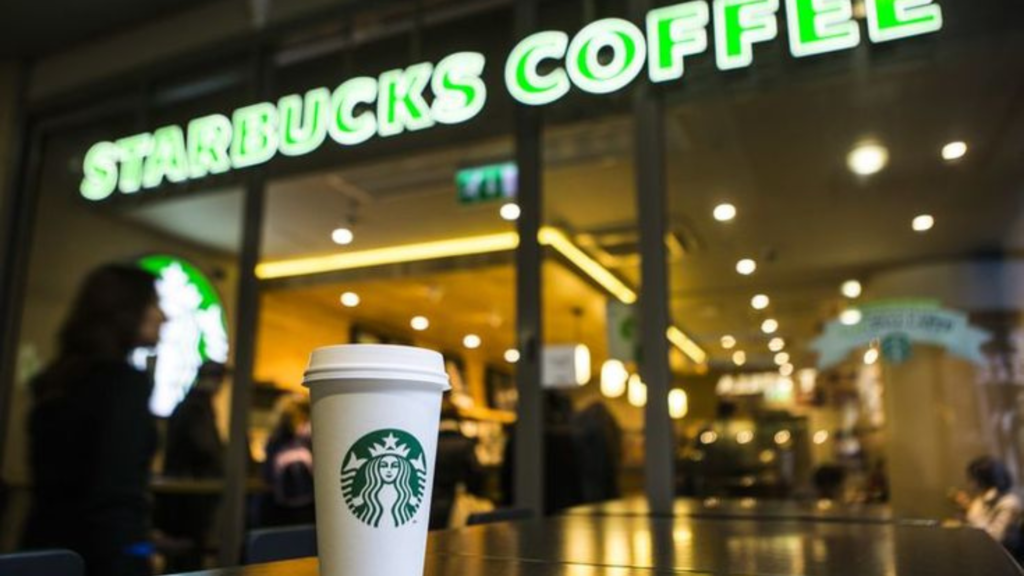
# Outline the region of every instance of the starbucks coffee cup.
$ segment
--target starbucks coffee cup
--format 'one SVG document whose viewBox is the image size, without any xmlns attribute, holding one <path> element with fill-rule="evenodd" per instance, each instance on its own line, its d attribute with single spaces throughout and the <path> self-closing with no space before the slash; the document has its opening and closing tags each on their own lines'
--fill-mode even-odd
<svg viewBox="0 0 1024 576">
<path fill-rule="evenodd" d="M 377 345 L 347 345 L 319 348 L 312 353 L 303 384 L 310 389 L 312 406 L 313 455 L 320 576 L 421 576 L 423 572 L 442 393 L 450 388 L 442 356 L 436 352 L 412 347 Z"/>
</svg>

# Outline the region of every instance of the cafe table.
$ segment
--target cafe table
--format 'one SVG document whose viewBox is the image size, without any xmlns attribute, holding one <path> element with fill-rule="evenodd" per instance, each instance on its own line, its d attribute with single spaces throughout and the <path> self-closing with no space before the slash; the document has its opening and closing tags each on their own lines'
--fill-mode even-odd
<svg viewBox="0 0 1024 576">
<path fill-rule="evenodd" d="M 577 510 L 564 515 L 534 520 L 498 523 L 430 534 L 425 569 L 425 576 L 616 576 L 670 574 L 702 574 L 729 576 L 1020 576 L 1024 573 L 996 542 L 980 531 L 969 528 L 948 528 L 897 522 L 820 521 L 779 517 L 718 517 L 683 515 L 659 517 L 639 514 L 587 514 Z M 315 558 L 203 572 L 203 576 L 318 576 Z"/>
<path fill-rule="evenodd" d="M 897 522 L 924 525 L 938 525 L 936 520 L 901 517 L 894 514 L 889 506 L 882 504 L 848 504 L 827 500 L 789 500 L 742 498 L 724 498 L 710 497 L 701 499 L 695 498 L 679 498 L 674 501 L 671 516 L 683 516 L 717 518 L 756 518 L 765 519 L 881 523 Z M 563 513 L 571 515 L 610 515 L 614 516 L 631 515 L 650 516 L 651 512 L 646 497 L 635 496 L 622 499 L 570 508 Z"/>
</svg>

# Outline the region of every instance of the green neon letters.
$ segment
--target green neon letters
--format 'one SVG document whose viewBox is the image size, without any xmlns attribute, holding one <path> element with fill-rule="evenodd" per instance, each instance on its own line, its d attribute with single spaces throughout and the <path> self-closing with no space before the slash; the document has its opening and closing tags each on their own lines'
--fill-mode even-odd
<svg viewBox="0 0 1024 576">
<path fill-rule="evenodd" d="M 860 30 L 853 18 L 853 9 L 851 0 L 786 0 L 790 47 L 793 56 L 802 57 L 853 48 L 860 44 Z"/>
<path fill-rule="evenodd" d="M 87 200 L 100 201 L 119 191 L 127 195 L 169 183 L 179 183 L 265 163 L 276 155 L 301 156 L 317 150 L 328 138 L 339 146 L 354 146 L 375 138 L 467 122 L 483 112 L 489 93 L 483 80 L 486 58 L 477 52 L 457 52 L 434 63 L 423 62 L 381 73 L 378 77 L 352 77 L 332 89 L 321 87 L 280 98 L 276 103 L 262 102 L 239 108 L 230 115 L 214 114 L 191 120 L 185 129 L 174 125 L 93 145 L 84 156 L 80 195 Z M 541 31 L 523 38 L 511 51 L 504 65 L 504 83 L 513 100 L 536 107 L 556 102 L 575 88 L 591 94 L 606 94 L 625 88 L 646 68 L 652 83 L 681 81 L 688 59 L 710 51 L 709 28 L 714 30 L 714 56 L 717 67 L 725 72 L 753 65 L 755 44 L 777 39 L 781 5 L 784 1 L 790 51 L 794 57 L 806 57 L 854 48 L 861 43 L 861 30 L 853 15 L 852 0 L 691 0 L 650 10 L 644 20 L 644 30 L 626 19 L 606 18 L 587 24 L 573 36 L 561 31 Z M 937 32 L 943 27 L 942 8 L 932 0 L 866 0 L 866 19 L 870 42 L 881 43 Z"/>
<path fill-rule="evenodd" d="M 933 0 L 866 0 L 869 35 L 873 43 L 881 43 L 936 32 L 942 29 L 943 19 L 941 7 L 933 3 Z"/>
<path fill-rule="evenodd" d="M 564 32 L 548 31 L 534 34 L 521 41 L 513 50 L 506 62 L 505 73 L 506 85 L 512 97 L 522 103 L 532 105 L 541 105 L 556 101 L 569 92 L 571 86 L 569 79 L 564 69 L 558 67 L 546 74 L 541 74 L 538 67 L 546 60 L 558 60 L 563 59 L 568 49 L 569 37 Z"/>
<path fill-rule="evenodd" d="M 646 40 L 642 31 L 627 20 L 608 18 L 591 23 L 583 28 L 574 38 L 568 47 L 567 62 L 568 74 L 573 83 L 582 90 L 596 94 L 610 93 L 619 90 L 634 80 L 643 68 L 646 55 Z M 599 58 L 599 53 L 604 49 L 610 49 L 612 56 L 609 62 L 602 62 Z"/>
<path fill-rule="evenodd" d="M 729 70 L 751 66 L 753 62 L 753 44 L 773 40 L 778 34 L 776 15 L 779 8 L 779 0 L 714 0 L 715 20 L 716 62 L 719 70 Z"/>
<path fill-rule="evenodd" d="M 710 21 L 709 9 L 705 2 L 688 2 L 653 10 L 646 17 L 648 34 L 649 74 L 652 81 L 663 82 L 682 78 L 684 74 L 684 61 L 686 57 L 702 53 L 708 49 L 708 34 L 706 29 Z"/>
<path fill-rule="evenodd" d="M 279 100 L 278 109 L 281 135 L 279 144 L 280 152 L 287 156 L 299 156 L 312 152 L 324 142 L 328 129 L 326 117 L 331 104 L 331 92 L 325 88 L 318 88 L 308 91 L 304 98 L 294 95 L 285 96 Z"/>
</svg>

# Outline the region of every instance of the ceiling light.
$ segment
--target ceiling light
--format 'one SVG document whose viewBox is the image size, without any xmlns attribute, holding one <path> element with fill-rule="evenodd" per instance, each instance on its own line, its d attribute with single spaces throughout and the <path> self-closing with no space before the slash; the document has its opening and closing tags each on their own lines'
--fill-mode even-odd
<svg viewBox="0 0 1024 576">
<path fill-rule="evenodd" d="M 582 386 L 588 384 L 591 378 L 591 354 L 589 348 L 584 344 L 579 344 L 574 347 L 574 361 L 576 380 L 576 384 Z"/>
<path fill-rule="evenodd" d="M 520 359 L 520 354 L 518 350 L 514 349 L 507 349 L 504 354 L 504 358 L 506 362 L 513 364 L 517 363 Z"/>
<path fill-rule="evenodd" d="M 628 378 L 628 388 L 627 399 L 630 404 L 636 407 L 642 407 L 646 405 L 647 401 L 647 386 L 642 381 L 638 374 L 634 374 Z"/>
<path fill-rule="evenodd" d="M 678 420 L 684 418 L 688 412 L 688 395 L 683 389 L 674 389 L 669 392 L 668 399 L 668 403 L 670 418 Z"/>
<path fill-rule="evenodd" d="M 785 342 L 781 337 L 776 337 L 771 339 L 768 345 L 769 350 L 773 352 L 778 352 L 782 351 L 785 347 Z"/>
<path fill-rule="evenodd" d="M 675 326 L 670 326 L 667 330 L 666 335 L 669 341 L 687 357 L 695 363 L 702 366 L 707 360 L 707 353 L 690 337 L 679 328 Z"/>
<path fill-rule="evenodd" d="M 790 357 L 789 353 L 783 352 L 778 352 L 774 357 L 774 361 L 776 365 L 781 366 L 789 363 Z"/>
<path fill-rule="evenodd" d="M 968 147 L 966 143 L 962 141 L 954 141 L 956 142 L 951 142 L 945 145 L 942 150 L 942 155 L 943 159 L 949 162 L 961 159 L 965 156 L 968 150 Z"/>
<path fill-rule="evenodd" d="M 739 260 L 736 265 L 736 270 L 739 274 L 744 275 L 751 275 L 756 271 L 757 265 L 755 261 L 749 258 Z"/>
<path fill-rule="evenodd" d="M 761 325 L 761 330 L 766 334 L 772 334 L 776 332 L 779 328 L 779 324 L 777 320 L 770 318 L 763 321 Z"/>
<path fill-rule="evenodd" d="M 477 335 L 473 334 L 469 334 L 464 337 L 463 341 L 463 345 L 468 349 L 476 349 L 480 347 L 482 343 L 481 338 Z"/>
<path fill-rule="evenodd" d="M 340 300 L 341 304 L 346 307 L 352 308 L 358 306 L 361 301 L 359 295 L 353 292 L 346 292 L 341 295 Z"/>
<path fill-rule="evenodd" d="M 746 355 L 744 351 L 737 351 L 733 353 L 732 358 L 733 361 L 736 366 L 743 366 L 747 360 Z"/>
<path fill-rule="evenodd" d="M 735 347 L 737 343 L 736 339 L 730 335 L 725 335 L 721 337 L 721 344 L 722 348 L 727 350 L 731 349 Z"/>
<path fill-rule="evenodd" d="M 736 440 L 737 443 L 743 445 L 750 443 L 753 440 L 754 436 L 753 432 L 749 430 L 744 430 L 737 433 Z"/>
<path fill-rule="evenodd" d="M 841 285 L 841 293 L 846 297 L 852 299 L 858 298 L 862 293 L 862 286 L 860 282 L 856 280 L 848 280 Z"/>
<path fill-rule="evenodd" d="M 828 440 L 829 436 L 828 431 L 824 430 L 818 430 L 813 437 L 813 442 L 818 445 L 824 444 Z"/>
<path fill-rule="evenodd" d="M 860 310 L 856 309 L 848 309 L 841 312 L 839 319 L 842 324 L 848 326 L 854 326 L 860 323 L 863 316 Z"/>
<path fill-rule="evenodd" d="M 774 440 L 777 445 L 783 445 L 787 443 L 791 440 L 791 433 L 787 430 L 781 430 L 774 435 Z"/>
<path fill-rule="evenodd" d="M 792 375 L 794 371 L 794 367 L 791 363 L 787 363 L 780 366 L 779 370 L 779 374 L 784 377 L 788 377 Z"/>
<path fill-rule="evenodd" d="M 429 328 L 430 322 L 426 317 L 422 316 L 417 316 L 412 318 L 410 324 L 413 329 L 419 331 L 423 331 Z"/>
<path fill-rule="evenodd" d="M 877 144 L 862 144 L 851 150 L 847 157 L 847 164 L 850 170 L 856 174 L 862 176 L 869 176 L 877 173 L 884 169 L 888 162 L 889 158 L 888 150 L 884 146 Z"/>
<path fill-rule="evenodd" d="M 733 220 L 737 213 L 735 206 L 729 203 L 723 203 L 716 206 L 713 211 L 714 219 L 720 222 L 725 222 Z"/>
<path fill-rule="evenodd" d="M 499 212 L 502 219 L 509 221 L 516 221 L 520 217 L 521 211 L 519 207 L 516 203 L 507 203 L 502 205 Z"/>
<path fill-rule="evenodd" d="M 334 243 L 340 245 L 347 245 L 352 243 L 354 239 L 354 234 L 351 229 L 343 226 L 332 231 L 331 238 Z"/>
<path fill-rule="evenodd" d="M 601 369 L 601 373 L 600 388 L 603 395 L 609 398 L 617 398 L 623 395 L 626 391 L 627 382 L 629 375 L 623 363 L 618 360 L 611 359 L 604 362 Z"/>
<path fill-rule="evenodd" d="M 863 361 L 865 365 L 871 365 L 875 364 L 878 360 L 879 356 L 879 351 L 875 348 L 870 348 L 864 353 Z"/>
<path fill-rule="evenodd" d="M 763 310 L 767 308 L 770 304 L 770 300 L 768 296 L 763 294 L 759 294 L 752 297 L 751 302 L 751 306 L 756 310 Z"/>
<path fill-rule="evenodd" d="M 912 227 L 915 232 L 925 232 L 931 230 L 934 226 L 935 222 L 933 216 L 926 214 L 915 216 L 912 222 Z"/>
<path fill-rule="evenodd" d="M 699 436 L 699 440 L 701 444 L 708 445 L 715 443 L 717 441 L 718 437 L 717 433 L 710 430 L 702 432 Z"/>
</svg>

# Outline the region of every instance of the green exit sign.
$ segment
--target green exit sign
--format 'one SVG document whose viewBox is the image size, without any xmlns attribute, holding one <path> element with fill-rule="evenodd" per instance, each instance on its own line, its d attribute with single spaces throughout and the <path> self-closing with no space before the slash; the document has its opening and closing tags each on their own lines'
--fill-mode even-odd
<svg viewBox="0 0 1024 576">
<path fill-rule="evenodd" d="M 517 166 L 512 162 L 501 163 L 468 168 L 457 171 L 455 178 L 459 203 L 464 204 L 515 198 L 518 184 L 518 173 Z"/>
</svg>

